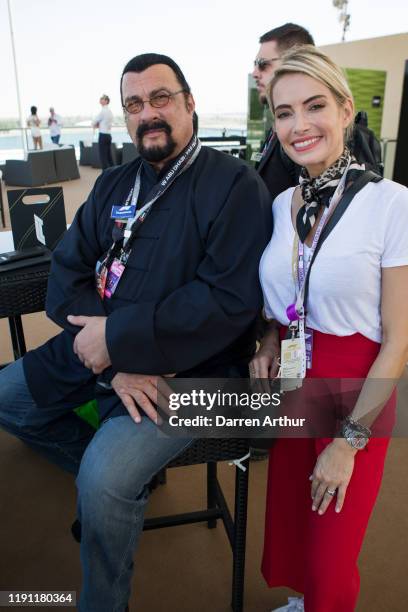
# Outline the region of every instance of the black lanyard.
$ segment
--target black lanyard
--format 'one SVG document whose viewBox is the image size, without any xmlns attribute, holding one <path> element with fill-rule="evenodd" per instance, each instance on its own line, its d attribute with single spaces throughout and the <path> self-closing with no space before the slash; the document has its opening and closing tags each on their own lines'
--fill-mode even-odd
<svg viewBox="0 0 408 612">
<path fill-rule="evenodd" d="M 126 222 L 115 222 L 112 232 L 113 243 L 106 254 L 98 260 L 96 267 L 96 282 L 98 291 L 102 296 L 104 288 L 106 275 L 116 257 L 122 265 L 126 266 L 128 260 L 131 252 L 136 233 L 138 229 L 151 211 L 155 202 L 164 194 L 178 177 L 194 163 L 201 149 L 201 143 L 195 134 L 186 147 L 175 160 L 164 177 L 151 189 L 147 197 L 147 202 L 136 212 L 136 216 Z M 141 185 L 141 172 L 142 166 L 140 166 L 137 173 L 134 185 L 126 199 L 126 205 L 130 202 L 136 204 L 139 196 Z"/>
<path fill-rule="evenodd" d="M 150 191 L 147 197 L 147 202 L 136 212 L 136 216 L 132 219 L 129 219 L 125 227 L 122 223 L 121 234 L 115 242 L 123 240 L 120 257 L 122 263 L 126 263 L 131 251 L 132 246 L 137 230 L 144 221 L 152 209 L 153 205 L 167 190 L 180 175 L 194 162 L 198 155 L 202 145 L 195 134 L 189 143 L 172 165 L 166 174 Z M 141 166 L 140 166 L 136 177 L 134 186 L 129 194 L 128 199 L 136 203 L 139 196 L 141 184 Z"/>
<path fill-rule="evenodd" d="M 310 273 L 315 259 L 323 243 L 334 228 L 357 193 L 366 185 L 370 182 L 380 182 L 383 178 L 369 169 L 359 176 L 351 186 L 347 188 L 330 218 L 324 227 L 322 231 L 308 267 L 305 280 L 304 295 L 303 306 L 306 307 L 308 297 Z"/>
</svg>

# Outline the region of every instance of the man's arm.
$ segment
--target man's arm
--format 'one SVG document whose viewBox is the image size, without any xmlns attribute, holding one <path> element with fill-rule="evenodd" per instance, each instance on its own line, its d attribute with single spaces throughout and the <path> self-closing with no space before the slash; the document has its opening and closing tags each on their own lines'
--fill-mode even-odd
<svg viewBox="0 0 408 612">
<path fill-rule="evenodd" d="M 102 120 L 103 116 L 101 111 L 93 120 L 92 123 L 92 127 L 94 128 L 98 128 L 101 120 Z"/>
<path fill-rule="evenodd" d="M 201 363 L 220 352 L 245 332 L 254 320 L 262 302 L 258 278 L 259 259 L 270 236 L 270 197 L 262 182 L 251 169 L 243 167 L 236 179 L 218 216 L 211 227 L 206 242 L 206 254 L 197 271 L 196 278 L 173 292 L 159 303 L 149 302 L 126 306 L 110 314 L 106 326 L 106 343 L 114 371 L 160 374 L 183 371 Z"/>
</svg>

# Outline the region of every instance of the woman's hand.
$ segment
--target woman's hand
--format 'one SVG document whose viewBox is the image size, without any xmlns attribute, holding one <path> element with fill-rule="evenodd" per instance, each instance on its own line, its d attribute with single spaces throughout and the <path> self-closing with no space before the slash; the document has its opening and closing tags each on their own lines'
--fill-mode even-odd
<svg viewBox="0 0 408 612">
<path fill-rule="evenodd" d="M 350 446 L 347 441 L 342 438 L 336 438 L 322 451 L 317 460 L 313 473 L 310 478 L 312 482 L 311 489 L 311 494 L 313 502 L 312 510 L 317 511 L 319 515 L 323 515 L 337 493 L 336 505 L 335 512 L 340 512 L 343 506 L 348 485 L 352 475 L 354 467 L 354 458 L 357 451 Z"/>
<path fill-rule="evenodd" d="M 270 379 L 276 377 L 279 369 L 279 347 L 274 344 L 265 344 L 267 345 L 262 345 L 249 364 L 250 377 L 256 379 Z"/>
<path fill-rule="evenodd" d="M 270 320 L 264 336 L 261 341 L 259 349 L 249 364 L 249 370 L 251 379 L 269 379 L 274 378 L 277 376 L 279 369 L 280 345 L 279 336 L 279 324 L 274 320 Z"/>
</svg>

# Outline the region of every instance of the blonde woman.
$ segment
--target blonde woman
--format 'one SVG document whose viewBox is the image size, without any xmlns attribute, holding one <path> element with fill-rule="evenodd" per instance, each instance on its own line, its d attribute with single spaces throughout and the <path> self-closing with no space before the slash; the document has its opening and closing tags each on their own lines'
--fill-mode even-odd
<svg viewBox="0 0 408 612">
<path fill-rule="evenodd" d="M 324 378 L 365 378 L 365 382 L 351 413 L 341 425 L 341 435 L 333 439 L 279 439 L 270 451 L 264 551 L 262 571 L 269 586 L 288 586 L 303 594 L 303 598 L 290 598 L 289 603 L 278 610 L 305 610 L 309 612 L 353 612 L 359 592 L 357 560 L 369 518 L 379 490 L 388 442 L 387 438 L 371 437 L 374 409 L 384 406 L 380 418 L 394 419 L 395 399 L 392 394 L 394 382 L 399 378 L 408 359 L 408 189 L 387 179 L 368 183 L 357 192 L 309 266 L 324 227 L 347 193 L 367 175 L 345 146 L 345 136 L 353 121 L 354 109 L 352 95 L 342 72 L 330 59 L 314 47 L 304 46 L 286 53 L 269 86 L 269 97 L 278 138 L 287 155 L 302 167 L 299 186 L 281 193 L 273 203 L 274 232 L 260 262 L 260 278 L 264 295 L 265 312 L 270 323 L 260 349 L 250 365 L 251 377 L 270 378 L 276 376 L 281 343 L 291 320 L 300 350 L 300 376 Z M 370 384 L 377 379 L 390 380 L 374 398 Z M 314 345 L 305 348 L 304 326 L 311 330 Z M 309 273 L 308 299 L 303 299 L 301 287 Z"/>
</svg>

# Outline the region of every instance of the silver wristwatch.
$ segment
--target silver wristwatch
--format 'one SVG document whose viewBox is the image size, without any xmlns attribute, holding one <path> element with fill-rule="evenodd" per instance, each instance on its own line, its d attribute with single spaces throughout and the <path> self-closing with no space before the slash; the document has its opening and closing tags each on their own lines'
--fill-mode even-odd
<svg viewBox="0 0 408 612">
<path fill-rule="evenodd" d="M 357 450 L 361 450 L 365 448 L 371 436 L 371 430 L 367 427 L 355 421 L 350 417 L 346 417 L 342 423 L 341 431 L 341 435 L 348 443 L 352 447 Z"/>
</svg>

